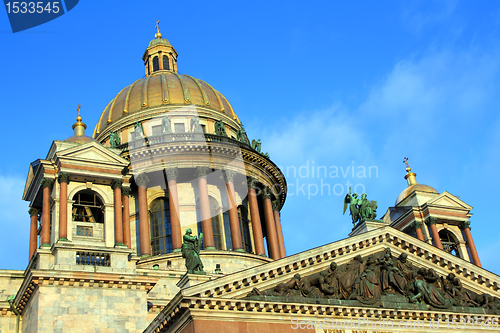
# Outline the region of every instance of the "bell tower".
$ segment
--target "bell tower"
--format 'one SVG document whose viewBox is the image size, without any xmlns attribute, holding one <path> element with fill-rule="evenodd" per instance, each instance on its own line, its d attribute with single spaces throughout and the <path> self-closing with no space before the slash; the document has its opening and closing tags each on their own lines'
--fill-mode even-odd
<svg viewBox="0 0 500 333">
<path fill-rule="evenodd" d="M 150 43 L 143 56 L 144 63 L 146 76 L 148 76 L 157 71 L 165 70 L 177 73 L 177 58 L 178 54 L 174 48 L 167 39 L 163 39 L 159 29 L 159 19 L 156 25 L 157 32 L 155 34 L 155 38 Z"/>
</svg>

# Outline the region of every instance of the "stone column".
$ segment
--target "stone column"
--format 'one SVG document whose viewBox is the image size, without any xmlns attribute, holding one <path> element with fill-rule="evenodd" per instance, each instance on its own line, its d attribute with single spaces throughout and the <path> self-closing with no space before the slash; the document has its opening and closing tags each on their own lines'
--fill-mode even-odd
<svg viewBox="0 0 500 333">
<path fill-rule="evenodd" d="M 257 197 L 255 189 L 256 183 L 256 179 L 250 178 L 247 180 L 248 190 L 248 199 L 251 217 L 252 223 L 252 228 L 256 254 L 265 256 L 265 249 L 264 245 L 262 229 L 257 200 Z"/>
<path fill-rule="evenodd" d="M 423 224 L 421 221 L 414 221 L 413 224 L 413 226 L 416 232 L 417 238 L 422 241 L 424 241 L 424 238 L 423 233 L 421 228 Z"/>
<path fill-rule="evenodd" d="M 147 190 L 146 186 L 149 181 L 147 174 L 143 173 L 136 177 L 135 181 L 138 186 L 138 194 L 139 216 L 140 247 L 141 257 L 151 256 L 151 246 L 149 226 L 149 219 L 147 201 Z"/>
<path fill-rule="evenodd" d="M 227 195 L 228 200 L 227 200 L 231 232 L 233 251 L 244 252 L 241 235 L 238 213 L 237 210 L 235 193 L 233 180 L 236 172 L 228 170 L 227 169 L 224 173 L 226 183 Z"/>
<path fill-rule="evenodd" d="M 54 181 L 54 179 L 43 178 L 41 185 L 43 190 L 43 194 L 42 219 L 42 228 L 41 247 L 50 247 L 50 228 L 51 220 L 50 222 L 51 214 L 50 210 L 51 208 L 50 200 L 51 196 L 51 191 Z"/>
<path fill-rule="evenodd" d="M 179 211 L 177 188 L 178 168 L 170 168 L 166 170 L 168 182 L 169 200 L 170 220 L 171 224 L 172 240 L 173 252 L 177 252 L 181 251 L 182 243 L 182 238 L 180 222 Z"/>
<path fill-rule="evenodd" d="M 203 237 L 204 246 L 205 250 L 216 250 L 215 246 L 214 241 L 210 207 L 207 182 L 206 176 L 212 169 L 205 167 L 196 167 L 196 172 L 194 176 L 198 178 L 199 196 L 200 208 L 202 221 Z"/>
<path fill-rule="evenodd" d="M 466 239 L 466 241 L 470 251 L 472 259 L 472 262 L 476 265 L 480 267 L 482 267 L 479 258 L 470 230 L 470 220 L 469 222 L 468 220 L 461 223 L 460 227 L 464 232 Z"/>
<path fill-rule="evenodd" d="M 267 239 L 270 251 L 271 258 L 276 260 L 280 258 L 280 253 L 276 229 L 272 207 L 271 200 L 271 193 L 270 189 L 266 187 L 263 191 L 262 195 L 264 200 L 264 211 L 266 223 L 267 235 Z"/>
<path fill-rule="evenodd" d="M 130 249 L 131 247 L 131 242 L 130 219 L 129 196 L 131 192 L 131 191 L 130 187 L 123 187 L 122 190 L 122 200 L 123 208 L 122 212 L 123 226 L 123 240 L 125 245 Z"/>
<path fill-rule="evenodd" d="M 437 222 L 437 218 L 433 217 L 429 217 L 426 221 L 426 222 L 429 226 L 431 230 L 432 237 L 434 242 L 434 245 L 440 249 L 443 250 L 443 246 L 440 239 L 439 234 L 435 225 Z"/>
<path fill-rule="evenodd" d="M 124 246 L 123 237 L 123 233 L 122 202 L 122 195 L 121 191 L 123 180 L 121 179 L 114 179 L 111 183 L 111 187 L 114 192 L 114 224 L 115 242 L 115 246 Z"/>
<path fill-rule="evenodd" d="M 30 218 L 30 233 L 29 254 L 29 261 L 30 261 L 37 247 L 37 225 L 39 210 L 35 208 L 31 207 L 29 210 Z"/>
<path fill-rule="evenodd" d="M 280 219 L 279 204 L 280 203 L 276 200 L 272 202 L 272 203 L 274 218 L 275 223 L 276 227 L 277 237 L 279 250 L 280 254 L 280 258 L 282 258 L 286 257 L 286 253 L 284 244 L 284 240 L 282 230 Z"/>
<path fill-rule="evenodd" d="M 67 211 L 67 188 L 69 181 L 69 173 L 60 173 L 58 177 L 58 181 L 60 185 L 60 189 L 59 212 L 59 240 L 64 241 L 68 241 L 67 236 L 67 218 L 68 220 Z"/>
</svg>

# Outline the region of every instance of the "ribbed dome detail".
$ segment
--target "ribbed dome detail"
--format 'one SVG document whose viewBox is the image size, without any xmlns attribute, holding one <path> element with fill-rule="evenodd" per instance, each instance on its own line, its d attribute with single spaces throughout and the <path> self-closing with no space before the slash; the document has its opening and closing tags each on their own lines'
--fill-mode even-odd
<svg viewBox="0 0 500 333">
<path fill-rule="evenodd" d="M 239 120 L 232 107 L 224 96 L 210 85 L 204 81 L 192 77 L 188 75 L 180 74 L 165 70 L 161 70 L 155 72 L 148 76 L 138 80 L 127 86 L 120 91 L 113 100 L 111 100 L 102 113 L 100 118 L 94 130 L 93 137 L 95 138 L 110 125 L 119 119 L 129 114 L 138 112 L 150 108 L 155 108 L 159 106 L 183 106 L 192 104 L 219 112 L 223 113 L 228 116 L 239 122 Z"/>
</svg>

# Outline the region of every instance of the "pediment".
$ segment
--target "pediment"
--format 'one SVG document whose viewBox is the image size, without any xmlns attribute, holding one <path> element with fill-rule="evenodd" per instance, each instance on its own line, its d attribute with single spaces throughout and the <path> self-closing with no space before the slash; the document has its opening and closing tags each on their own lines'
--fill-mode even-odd
<svg viewBox="0 0 500 333">
<path fill-rule="evenodd" d="M 462 209 L 466 210 L 470 210 L 473 208 L 472 207 L 461 200 L 455 196 L 454 196 L 448 192 L 445 191 L 436 197 L 427 202 L 427 205 L 432 206 L 438 206 L 454 208 Z"/>
<path fill-rule="evenodd" d="M 407 254 L 409 263 L 417 268 L 431 268 L 439 277 L 445 277 L 450 273 L 454 273 L 465 289 L 473 295 L 489 294 L 500 298 L 500 277 L 457 257 L 436 248 L 391 227 L 387 226 L 363 234 L 345 239 L 252 268 L 186 288 L 181 291 L 183 297 L 190 297 L 195 296 L 234 299 L 248 299 L 248 296 L 255 288 L 260 291 L 272 290 L 280 284 L 287 283 L 291 281 L 295 274 L 300 274 L 301 280 L 327 270 L 332 262 L 336 263 L 339 269 L 343 268 L 357 256 L 361 256 L 365 262 L 368 257 L 373 256 L 379 257 L 387 248 L 391 251 L 393 257 L 397 258 L 403 253 Z M 330 302 L 339 302 L 343 300 L 326 300 Z M 300 298 L 293 301 L 298 301 L 306 298 L 296 295 Z"/>
<path fill-rule="evenodd" d="M 72 147 L 55 153 L 55 157 L 61 159 L 69 159 L 74 161 L 93 162 L 93 163 L 106 164 L 119 165 L 124 167 L 128 165 L 129 161 L 123 158 L 116 153 L 105 147 L 97 143 L 93 142 L 88 143 Z"/>
</svg>

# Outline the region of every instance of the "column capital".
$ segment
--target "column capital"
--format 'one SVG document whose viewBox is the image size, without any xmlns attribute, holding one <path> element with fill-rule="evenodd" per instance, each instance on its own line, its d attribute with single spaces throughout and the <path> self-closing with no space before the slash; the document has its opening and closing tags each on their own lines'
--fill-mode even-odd
<svg viewBox="0 0 500 333">
<path fill-rule="evenodd" d="M 29 207 L 31 208 L 28 210 L 28 214 L 29 212 L 30 216 L 34 216 L 35 214 L 37 217 L 40 212 L 39 210 L 33 207 Z"/>
<path fill-rule="evenodd" d="M 235 175 L 236 177 L 237 172 L 230 170 L 225 170 L 223 174 L 224 174 L 224 178 L 226 182 L 233 182 Z"/>
<path fill-rule="evenodd" d="M 113 179 L 110 185 L 112 189 L 121 188 L 123 183 L 123 179 Z"/>
<path fill-rule="evenodd" d="M 197 178 L 206 177 L 206 175 L 212 171 L 212 169 L 208 167 L 196 167 L 195 176 Z"/>
<path fill-rule="evenodd" d="M 265 199 L 270 199 L 272 195 L 272 193 L 269 187 L 265 186 L 267 187 L 264 187 L 264 188 L 261 193 L 262 193 L 262 197 Z"/>
<path fill-rule="evenodd" d="M 437 223 L 438 219 L 435 217 L 430 217 L 426 219 L 425 222 L 426 224 L 430 226 L 431 225 L 435 225 Z"/>
<path fill-rule="evenodd" d="M 472 223 L 468 220 L 464 221 L 459 225 L 459 226 L 461 230 L 467 229 L 471 229 L 470 227 L 470 223 Z"/>
<path fill-rule="evenodd" d="M 280 206 L 278 200 L 273 200 L 272 203 L 272 207 L 274 211 L 278 211 L 279 213 L 279 208 Z"/>
<path fill-rule="evenodd" d="M 178 168 L 176 167 L 172 167 L 174 168 L 169 168 L 165 169 L 165 171 L 167 175 L 167 179 L 170 180 L 177 180 L 178 176 Z"/>
<path fill-rule="evenodd" d="M 142 173 L 134 177 L 135 179 L 135 183 L 139 186 L 143 186 L 145 187 L 149 181 L 149 179 L 146 173 Z"/>
<path fill-rule="evenodd" d="M 122 196 L 129 196 L 131 193 L 131 188 L 129 187 L 122 187 Z"/>
<path fill-rule="evenodd" d="M 64 182 L 68 184 L 69 183 L 69 179 L 70 175 L 68 173 L 62 172 L 60 173 L 59 173 L 58 177 L 58 181 L 59 183 Z"/>
<path fill-rule="evenodd" d="M 247 179 L 247 187 L 250 188 L 258 189 L 257 184 L 258 183 L 258 179 L 254 178 L 255 177 L 248 176 Z"/>
<path fill-rule="evenodd" d="M 54 183 L 54 179 L 48 178 L 44 178 L 41 183 L 41 187 L 43 188 L 47 187 L 48 188 L 52 188 L 52 187 Z"/>
<path fill-rule="evenodd" d="M 421 228 L 423 226 L 423 222 L 419 221 L 414 221 L 411 225 L 412 228 L 417 229 Z"/>
</svg>

